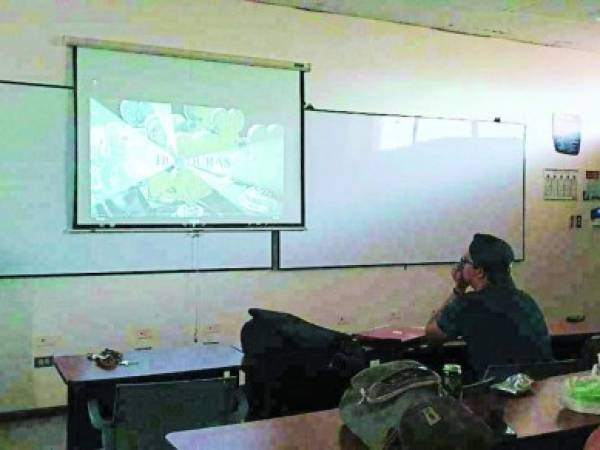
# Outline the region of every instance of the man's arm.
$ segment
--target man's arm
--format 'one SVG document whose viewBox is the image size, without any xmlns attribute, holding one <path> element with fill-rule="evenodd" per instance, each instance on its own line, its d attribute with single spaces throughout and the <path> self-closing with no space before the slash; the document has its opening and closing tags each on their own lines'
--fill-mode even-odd
<svg viewBox="0 0 600 450">
<path fill-rule="evenodd" d="M 438 326 L 438 320 L 444 308 L 458 296 L 464 294 L 467 287 L 467 284 L 462 277 L 462 272 L 460 266 L 454 266 L 451 271 L 451 275 L 455 285 L 452 293 L 437 310 L 432 311 L 432 315 L 427 323 L 425 327 L 425 332 L 426 336 L 429 340 L 438 342 L 447 340 L 448 338 L 447 334 Z"/>
<path fill-rule="evenodd" d="M 441 307 L 437 309 L 432 311 L 432 314 L 425 327 L 425 333 L 427 338 L 432 341 L 438 341 L 436 342 L 444 341 L 448 339 L 447 335 L 438 327 L 437 321 L 442 311 L 456 296 L 453 292 L 444 302 Z"/>
</svg>

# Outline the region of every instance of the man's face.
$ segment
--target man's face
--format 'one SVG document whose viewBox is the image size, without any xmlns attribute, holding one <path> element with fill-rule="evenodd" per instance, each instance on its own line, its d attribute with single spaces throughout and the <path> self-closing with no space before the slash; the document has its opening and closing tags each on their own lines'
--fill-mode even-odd
<svg viewBox="0 0 600 450">
<path fill-rule="evenodd" d="M 478 276 L 479 272 L 478 270 L 474 268 L 472 259 L 467 251 L 460 260 L 459 265 L 462 279 L 466 282 L 472 286 L 472 280 Z"/>
</svg>

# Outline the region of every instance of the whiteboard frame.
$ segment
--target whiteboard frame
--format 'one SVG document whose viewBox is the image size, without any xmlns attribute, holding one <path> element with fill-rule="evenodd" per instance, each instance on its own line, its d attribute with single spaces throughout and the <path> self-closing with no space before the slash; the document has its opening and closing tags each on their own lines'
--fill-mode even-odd
<svg viewBox="0 0 600 450">
<path fill-rule="evenodd" d="M 401 114 L 354 111 L 329 109 L 325 108 L 316 108 L 309 102 L 304 110 L 312 112 L 341 114 L 382 117 L 400 117 L 422 119 L 455 120 L 458 121 L 498 123 L 523 126 L 522 151 L 522 223 L 521 238 L 522 246 L 521 251 L 523 257 L 515 258 L 514 262 L 518 263 L 526 261 L 526 241 L 525 237 L 526 219 L 526 181 L 527 167 L 526 152 L 527 124 L 520 122 L 506 121 L 502 121 L 500 117 L 494 117 L 494 119 L 480 119 L 452 117 L 428 116 Z M 409 266 L 434 266 L 456 264 L 457 260 L 406 262 L 359 264 L 327 265 L 295 266 L 289 265 L 282 266 L 282 249 L 280 232 L 277 232 L 277 236 L 273 241 L 273 253 L 277 252 L 277 257 L 273 259 L 275 269 L 284 271 L 359 268 L 384 267 L 403 267 L 406 271 Z M 285 234 L 287 230 L 282 230 Z"/>
<path fill-rule="evenodd" d="M 34 265 L 32 271 L 22 270 L 12 270 L 0 271 L 0 279 L 56 277 L 89 276 L 124 275 L 154 274 L 165 273 L 187 273 L 206 272 L 271 270 L 273 266 L 272 247 L 272 233 L 268 230 L 248 230 L 248 235 L 264 234 L 265 246 L 256 257 L 256 261 L 264 259 L 264 264 L 242 262 L 238 264 L 230 263 L 200 261 L 195 268 L 192 260 L 185 268 L 143 269 L 136 268 L 121 270 L 87 270 L 83 268 L 79 270 L 44 270 Z M 0 87 L 9 92 L 12 85 L 16 89 L 23 88 L 27 93 L 29 89 L 39 89 L 43 92 L 49 90 L 59 90 L 73 95 L 73 86 L 68 86 L 39 83 L 0 80 Z M 73 215 L 72 205 L 68 198 L 65 198 L 62 207 L 67 207 L 65 221 L 66 227 L 52 232 L 60 233 L 63 239 L 67 235 L 79 235 L 82 239 L 86 235 L 108 234 L 85 230 L 74 230 L 68 227 L 69 223 L 69 216 Z M 67 148 L 56 148 L 55 151 L 61 152 L 61 156 L 56 156 L 61 160 L 56 164 L 64 163 L 73 150 L 69 147 L 76 145 L 74 139 L 68 137 L 74 130 L 68 131 L 73 125 L 69 114 L 65 114 L 64 120 L 67 136 L 65 140 Z M 208 230 L 177 230 L 177 234 L 171 230 L 154 230 L 178 236 L 185 239 L 181 232 L 188 233 L 190 241 L 194 236 L 209 235 L 215 236 L 219 234 L 230 235 L 237 230 L 222 230 L 218 232 L 204 233 Z M 58 180 L 61 187 L 72 191 L 72 180 L 65 167 L 66 178 Z M 115 230 L 112 234 L 132 234 L 122 230 Z M 151 236 L 152 230 L 143 230 L 145 235 Z M 38 228 L 43 226 L 43 222 L 34 224 Z M 71 103 L 69 98 L 65 98 L 65 104 Z M 199 254 L 201 259 L 208 254 Z M 62 249 L 66 254 L 70 248 Z M 0 225 L 0 232 L 5 232 Z M 12 237 L 18 240 L 21 236 Z M 23 266 L 23 262 L 16 264 Z M 160 235 L 155 237 L 160 240 Z M 62 211 L 56 213 L 62 215 Z"/>
</svg>

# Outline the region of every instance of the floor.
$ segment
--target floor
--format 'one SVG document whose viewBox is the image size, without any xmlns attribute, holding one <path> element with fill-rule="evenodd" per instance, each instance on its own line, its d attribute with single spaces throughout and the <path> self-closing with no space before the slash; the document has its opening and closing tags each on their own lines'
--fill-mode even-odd
<svg viewBox="0 0 600 450">
<path fill-rule="evenodd" d="M 66 414 L 60 414 L 38 418 L 15 420 L 0 422 L 0 449 L 5 450 L 65 450 L 66 446 Z"/>
</svg>

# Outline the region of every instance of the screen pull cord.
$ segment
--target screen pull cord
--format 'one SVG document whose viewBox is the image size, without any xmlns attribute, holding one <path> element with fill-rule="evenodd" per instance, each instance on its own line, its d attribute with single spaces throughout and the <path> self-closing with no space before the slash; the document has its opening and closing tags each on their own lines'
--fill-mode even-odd
<svg viewBox="0 0 600 450">
<path fill-rule="evenodd" d="M 192 270 L 190 274 L 190 278 L 193 277 L 191 280 L 193 288 L 192 289 L 192 297 L 195 304 L 195 318 L 193 338 L 194 343 L 198 343 L 199 327 L 199 304 L 198 306 L 199 293 L 197 290 L 198 281 L 194 275 L 198 272 L 197 253 L 197 247 L 200 235 L 198 232 L 192 232 L 190 241 L 191 243 Z"/>
</svg>

